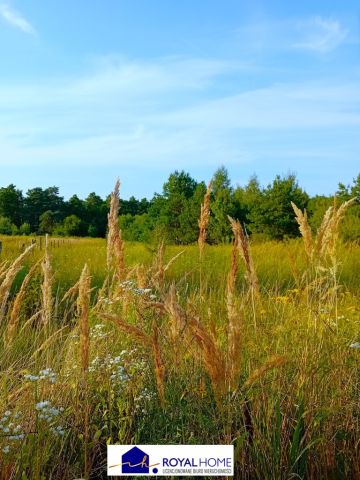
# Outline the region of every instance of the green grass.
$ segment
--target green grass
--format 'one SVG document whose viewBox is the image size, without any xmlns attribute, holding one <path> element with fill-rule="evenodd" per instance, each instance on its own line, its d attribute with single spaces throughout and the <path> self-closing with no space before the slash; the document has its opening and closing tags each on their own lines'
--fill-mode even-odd
<svg viewBox="0 0 360 480">
<path fill-rule="evenodd" d="M 5 418 L 0 425 L 0 479 L 63 480 L 85 477 L 85 457 L 90 465 L 89 479 L 105 479 L 106 443 L 141 444 L 152 443 L 234 444 L 236 455 L 236 478 L 266 480 L 359 478 L 360 453 L 358 447 L 359 427 L 360 350 L 349 346 L 360 341 L 360 247 L 355 245 L 339 245 L 337 282 L 328 264 L 320 271 L 308 270 L 301 241 L 259 243 L 252 246 L 255 267 L 259 277 L 261 293 L 256 299 L 249 294 L 241 261 L 236 286 L 236 303 L 241 329 L 238 344 L 241 353 L 236 388 L 217 392 L 205 363 L 203 353 L 185 327 L 171 336 L 172 315 L 149 305 L 149 294 L 141 294 L 132 289 L 116 289 L 104 293 L 106 302 L 91 309 L 90 370 L 86 381 L 81 371 L 76 297 L 61 303 L 61 294 L 77 281 L 85 262 L 89 265 L 93 287 L 101 287 L 106 275 L 106 244 L 102 239 L 51 239 L 49 248 L 54 275 L 54 313 L 50 326 L 43 328 L 38 317 L 29 322 L 29 317 L 41 308 L 41 274 L 37 274 L 30 284 L 20 314 L 17 332 L 12 343 L 5 341 L 1 344 L 0 418 Z M 176 284 L 176 301 L 190 317 L 199 318 L 226 359 L 228 322 L 226 303 L 226 281 L 230 263 L 231 246 L 207 246 L 201 263 L 197 246 L 167 246 L 165 254 L 165 264 L 180 251 L 184 251 L 166 271 L 164 284 L 157 288 L 152 284 L 154 273 L 148 275 L 148 285 L 159 304 L 163 302 L 172 283 Z M 161 354 L 165 372 L 165 406 L 161 404 L 156 382 L 152 349 L 101 317 L 101 313 L 116 313 L 128 324 L 136 326 L 151 339 L 154 326 L 158 329 Z M 148 270 L 153 262 L 153 248 L 140 244 L 126 244 L 126 261 L 132 280 L 138 280 L 133 266 L 143 264 Z M 3 237 L 2 260 L 14 260 L 27 240 L 21 237 Z M 48 400 L 59 412 L 49 420 L 43 419 L 35 404 Z M 245 381 L 274 356 L 282 359 L 277 368 L 265 370 L 251 383 Z M 45 251 L 35 248 L 13 288 L 15 294 L 26 271 Z M 24 375 L 36 375 L 44 368 L 51 368 L 57 375 L 53 384 L 48 378 L 29 380 Z M 5 430 L 9 423 L 20 426 L 19 432 L 24 438 L 10 438 Z M 0 326 L 0 334 L 5 335 L 11 307 L 10 303 Z M 86 428 L 86 410 L 90 420 Z"/>
</svg>

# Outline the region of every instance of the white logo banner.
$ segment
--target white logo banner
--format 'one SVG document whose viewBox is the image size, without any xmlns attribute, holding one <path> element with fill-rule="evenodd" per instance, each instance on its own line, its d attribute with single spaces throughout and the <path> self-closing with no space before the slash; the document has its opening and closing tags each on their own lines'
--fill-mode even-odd
<svg viewBox="0 0 360 480">
<path fill-rule="evenodd" d="M 160 476 L 232 476 L 234 473 L 234 447 L 230 445 L 113 445 L 109 445 L 107 450 L 108 456 L 107 470 L 108 476 L 135 475 Z"/>
</svg>

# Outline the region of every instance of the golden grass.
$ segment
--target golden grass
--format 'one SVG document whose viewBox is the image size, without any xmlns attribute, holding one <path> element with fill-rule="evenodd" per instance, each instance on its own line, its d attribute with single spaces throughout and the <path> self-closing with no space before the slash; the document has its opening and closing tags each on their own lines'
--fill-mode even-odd
<svg viewBox="0 0 360 480">
<path fill-rule="evenodd" d="M 108 243 L 87 239 L 65 243 L 61 251 L 50 239 L 44 253 L 34 244 L 16 257 L 17 246 L 0 268 L 1 333 L 4 337 L 0 391 L 0 460 L 4 478 L 19 478 L 66 480 L 82 476 L 96 478 L 104 469 L 106 443 L 234 443 L 236 453 L 236 478 L 271 480 L 275 478 L 359 478 L 359 353 L 360 309 L 354 264 L 360 256 L 358 247 L 338 245 L 337 234 L 339 223 L 350 203 L 332 207 L 326 214 L 317 235 L 312 235 L 305 213 L 293 206 L 303 239 L 306 256 L 299 241 L 251 245 L 238 221 L 230 219 L 234 235 L 233 246 L 204 248 L 209 211 L 210 184 L 201 211 L 198 245 L 184 249 L 160 244 L 153 256 L 143 245 L 133 245 L 125 250 L 118 227 L 119 185 L 117 181 L 111 200 Z M 58 294 L 59 265 L 66 266 L 65 257 L 77 274 L 72 286 Z M 104 288 L 91 293 L 96 280 L 89 274 L 101 269 L 95 261 L 103 263 L 102 274 L 96 281 L 98 288 L 105 278 Z M 342 267 L 354 289 L 340 287 Z M 31 255 L 31 266 L 21 281 L 20 270 Z M 57 415 L 43 417 L 49 401 Z M 41 261 L 42 279 L 35 275 Z M 51 382 L 51 371 L 56 371 L 56 381 Z M 13 430 L 18 423 L 21 439 Z M 291 266 L 286 251 L 291 253 Z"/>
</svg>

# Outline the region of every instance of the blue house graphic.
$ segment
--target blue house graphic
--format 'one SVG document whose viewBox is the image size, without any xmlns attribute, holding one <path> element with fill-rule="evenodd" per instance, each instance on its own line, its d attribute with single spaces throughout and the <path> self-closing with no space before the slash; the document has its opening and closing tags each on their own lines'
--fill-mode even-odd
<svg viewBox="0 0 360 480">
<path fill-rule="evenodd" d="M 149 456 L 142 450 L 135 446 L 129 450 L 129 451 L 122 455 L 122 473 L 127 473 L 131 474 L 138 473 L 149 473 Z"/>
</svg>

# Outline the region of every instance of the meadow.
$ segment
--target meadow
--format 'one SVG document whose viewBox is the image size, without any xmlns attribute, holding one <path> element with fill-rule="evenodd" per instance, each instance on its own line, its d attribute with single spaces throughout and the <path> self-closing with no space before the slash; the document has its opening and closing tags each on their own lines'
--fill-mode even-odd
<svg viewBox="0 0 360 480">
<path fill-rule="evenodd" d="M 201 213 L 198 245 L 182 247 L 123 242 L 118 227 L 118 193 L 115 188 L 112 198 L 107 239 L 68 239 L 15 237 L 1 237 L 2 245 L 0 276 L 1 357 L 0 410 L 0 479 L 39 480 L 106 479 L 106 444 L 234 444 L 237 479 L 360 479 L 360 245 L 338 242 L 337 231 L 346 207 L 327 211 L 317 235 L 312 234 L 303 213 L 295 210 L 302 237 L 284 242 L 250 243 L 238 222 L 231 220 L 234 234 L 234 245 L 210 246 L 206 244 L 208 209 L 206 195 Z"/>
</svg>

